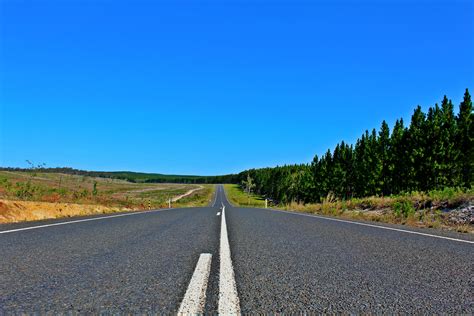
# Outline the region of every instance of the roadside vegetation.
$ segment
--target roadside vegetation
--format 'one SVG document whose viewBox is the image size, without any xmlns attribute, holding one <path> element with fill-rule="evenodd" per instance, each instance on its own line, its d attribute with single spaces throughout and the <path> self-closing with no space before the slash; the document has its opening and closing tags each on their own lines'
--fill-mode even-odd
<svg viewBox="0 0 474 316">
<path fill-rule="evenodd" d="M 409 194 L 395 195 L 384 197 L 355 198 L 347 200 L 339 200 L 332 195 L 328 195 L 321 203 L 304 203 L 291 202 L 286 204 L 269 201 L 267 206 L 270 208 L 321 215 L 339 217 L 350 219 L 371 221 L 404 225 L 423 228 L 437 228 L 466 233 L 474 233 L 474 228 L 470 211 L 465 210 L 474 203 L 474 193 L 471 189 L 466 191 L 457 189 L 448 188 L 441 190 L 434 190 L 427 193 L 415 192 Z M 265 207 L 265 198 L 255 193 L 247 194 L 244 190 L 244 186 L 227 184 L 225 188 L 228 199 L 233 205 L 244 207 Z"/>
<path fill-rule="evenodd" d="M 316 155 L 311 163 L 246 170 L 238 175 L 238 182 L 244 191 L 248 191 L 248 178 L 252 183 L 251 192 L 271 200 L 279 207 L 330 215 L 344 216 L 433 227 L 445 225 L 450 226 L 457 225 L 462 232 L 472 230 L 474 226 L 473 188 L 474 176 L 474 143 L 473 108 L 470 94 L 466 88 L 463 100 L 459 106 L 456 114 L 451 100 L 444 96 L 440 105 L 436 104 L 428 109 L 427 113 L 423 112 L 420 106 L 416 107 L 408 125 L 401 119 L 397 120 L 391 132 L 387 123 L 383 121 L 379 130 L 365 131 L 354 145 L 341 142 L 332 150 L 328 150 L 322 157 Z"/>
<path fill-rule="evenodd" d="M 472 101 L 467 89 L 463 100 L 459 106 L 459 111 L 455 115 L 453 103 L 445 96 L 440 104 L 429 108 L 426 115 L 418 105 L 413 114 L 410 123 L 406 128 L 402 118 L 396 121 L 392 133 L 384 120 L 379 131 L 366 131 L 353 146 L 341 141 L 333 151 L 329 150 L 321 157 L 315 156 L 311 164 L 288 165 L 271 168 L 252 169 L 239 174 L 239 184 L 250 176 L 255 184 L 254 192 L 285 204 L 292 203 L 320 203 L 329 196 L 342 200 L 372 196 L 378 197 L 436 191 L 442 192 L 446 188 L 460 188 L 455 190 L 467 191 L 472 187 L 474 179 L 474 134 Z"/>
<path fill-rule="evenodd" d="M 237 206 L 260 207 L 265 207 L 265 199 L 262 197 L 253 193 L 249 194 L 242 189 L 240 185 L 234 184 L 225 184 L 224 186 L 227 197 L 230 203 Z"/>
<path fill-rule="evenodd" d="M 35 169 L 20 172 L 0 171 L 0 222 L 6 222 L 88 214 L 96 212 L 103 213 L 122 211 L 141 210 L 168 207 L 168 200 L 181 196 L 183 197 L 172 203 L 172 207 L 197 206 L 207 205 L 210 201 L 214 190 L 214 185 L 135 183 L 114 179 L 45 172 L 39 172 Z M 37 216 L 27 214 L 29 208 L 35 208 L 34 212 Z M 66 215 L 62 214 L 65 209 L 70 210 Z M 45 214 L 41 214 L 41 209 L 45 210 Z"/>
</svg>

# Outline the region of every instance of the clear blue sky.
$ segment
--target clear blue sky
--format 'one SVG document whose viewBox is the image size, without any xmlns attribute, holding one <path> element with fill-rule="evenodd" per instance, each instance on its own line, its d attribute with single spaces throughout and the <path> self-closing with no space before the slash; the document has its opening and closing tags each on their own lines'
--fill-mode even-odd
<svg viewBox="0 0 474 316">
<path fill-rule="evenodd" d="M 0 0 L 0 166 L 26 166 L 25 159 L 46 163 L 49 167 L 64 166 L 92 170 L 126 170 L 178 174 L 225 174 L 249 168 L 310 161 L 315 154 L 321 154 L 341 140 L 353 142 L 367 129 L 378 128 L 384 118 L 392 126 L 397 117 L 408 119 L 418 103 L 425 109 L 447 95 L 458 105 L 466 88 L 474 89 L 474 12 L 473 1 L 269 1 L 121 1 L 117 0 L 79 1 L 68 0 L 44 1 Z"/>
</svg>

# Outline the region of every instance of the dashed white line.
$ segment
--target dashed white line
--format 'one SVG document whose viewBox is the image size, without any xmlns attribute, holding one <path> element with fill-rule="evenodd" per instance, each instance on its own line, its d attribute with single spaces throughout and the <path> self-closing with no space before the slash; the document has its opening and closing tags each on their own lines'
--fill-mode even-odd
<svg viewBox="0 0 474 316">
<path fill-rule="evenodd" d="M 26 227 L 15 229 L 3 231 L 0 231 L 0 234 L 4 234 L 9 233 L 22 231 L 42 228 L 62 225 L 71 224 L 90 221 L 100 220 L 113 218 L 127 216 L 137 215 L 155 212 L 169 210 L 171 209 L 158 209 L 160 210 L 144 211 L 131 213 L 112 215 L 100 217 L 90 218 L 86 219 L 76 220 L 69 221 L 56 223 L 41 225 Z"/>
<path fill-rule="evenodd" d="M 219 292 L 218 313 L 222 315 L 235 315 L 240 314 L 240 304 L 237 291 L 232 264 L 230 248 L 228 238 L 225 215 L 225 206 L 222 210 L 221 223 L 220 248 L 220 265 L 219 288 Z"/>
<path fill-rule="evenodd" d="M 219 211 L 216 215 L 216 216 L 220 216 L 221 213 Z"/>
<path fill-rule="evenodd" d="M 204 253 L 200 255 L 200 256 L 190 282 L 182 302 L 178 311 L 178 315 L 194 315 L 203 314 L 205 305 L 206 297 L 206 291 L 209 277 L 212 258 L 212 254 Z"/>
</svg>

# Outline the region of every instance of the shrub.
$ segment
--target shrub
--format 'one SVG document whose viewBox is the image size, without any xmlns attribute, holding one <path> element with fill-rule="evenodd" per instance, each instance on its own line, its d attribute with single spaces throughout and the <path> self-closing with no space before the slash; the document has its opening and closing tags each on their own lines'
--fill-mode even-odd
<svg viewBox="0 0 474 316">
<path fill-rule="evenodd" d="M 98 194 L 97 183 L 97 181 L 94 181 L 93 186 L 92 195 L 95 196 Z"/>
<path fill-rule="evenodd" d="M 393 208 L 394 212 L 397 217 L 404 217 L 406 218 L 415 214 L 415 209 L 412 204 L 412 203 L 406 200 L 401 200 L 403 201 L 397 201 L 393 204 Z"/>
<path fill-rule="evenodd" d="M 441 201 L 444 200 L 448 200 L 448 201 L 452 199 L 458 195 L 463 191 L 458 188 L 454 188 L 448 187 L 441 190 L 435 190 L 431 191 L 428 193 L 429 197 L 435 200 Z"/>
<path fill-rule="evenodd" d="M 26 182 L 17 182 L 16 185 L 16 191 L 15 193 L 18 198 L 23 199 L 27 199 L 32 197 L 35 190 L 36 189 L 32 186 L 30 181 Z"/>
<path fill-rule="evenodd" d="M 2 178 L 4 177 L 0 178 L 0 186 L 4 187 L 7 191 L 11 191 L 10 190 L 12 186 L 11 182 L 6 178 Z"/>
<path fill-rule="evenodd" d="M 89 196 L 89 191 L 86 189 L 85 189 L 80 193 L 80 197 L 85 198 Z"/>
</svg>

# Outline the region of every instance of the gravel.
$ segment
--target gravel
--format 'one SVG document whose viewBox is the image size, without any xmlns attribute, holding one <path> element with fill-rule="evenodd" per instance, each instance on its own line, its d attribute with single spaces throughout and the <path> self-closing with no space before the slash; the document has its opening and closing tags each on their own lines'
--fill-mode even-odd
<svg viewBox="0 0 474 316">
<path fill-rule="evenodd" d="M 455 224 L 462 225 L 474 225 L 474 205 L 470 202 L 468 203 L 463 205 L 454 210 L 449 212 L 449 221 Z"/>
</svg>

